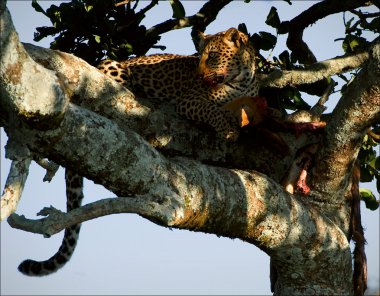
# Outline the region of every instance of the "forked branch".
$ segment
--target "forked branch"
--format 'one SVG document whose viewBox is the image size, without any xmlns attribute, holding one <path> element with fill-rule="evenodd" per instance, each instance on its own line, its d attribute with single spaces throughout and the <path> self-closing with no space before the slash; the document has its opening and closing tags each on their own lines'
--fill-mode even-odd
<svg viewBox="0 0 380 296">
<path fill-rule="evenodd" d="M 363 138 L 367 131 L 372 125 L 380 120 L 380 40 L 378 37 L 374 42 L 369 53 L 368 63 L 364 66 L 351 84 L 349 84 L 341 99 L 334 110 L 330 121 L 325 133 L 325 137 L 316 159 L 316 165 L 313 172 L 312 185 L 325 196 L 332 200 L 339 201 L 340 198 L 336 199 L 342 192 L 341 190 L 347 185 L 350 174 L 346 171 L 351 171 Z"/>
</svg>

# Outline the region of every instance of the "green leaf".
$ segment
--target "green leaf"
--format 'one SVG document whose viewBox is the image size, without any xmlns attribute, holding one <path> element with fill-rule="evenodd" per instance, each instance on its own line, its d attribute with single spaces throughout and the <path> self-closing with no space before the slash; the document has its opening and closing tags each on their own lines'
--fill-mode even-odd
<svg viewBox="0 0 380 296">
<path fill-rule="evenodd" d="M 244 0 L 245 3 L 247 3 L 251 2 L 251 0 Z"/>
<path fill-rule="evenodd" d="M 85 5 L 85 10 L 88 12 L 92 10 L 94 6 L 92 5 Z"/>
<path fill-rule="evenodd" d="M 182 4 L 179 0 L 169 0 L 170 3 L 172 7 L 173 13 L 173 18 L 181 18 L 185 17 L 185 10 Z"/>
<path fill-rule="evenodd" d="M 46 14 L 46 13 L 42 7 L 37 3 L 37 0 L 33 0 L 32 2 L 32 6 L 35 10 L 35 11 L 43 13 L 45 16 Z"/>
<path fill-rule="evenodd" d="M 293 88 L 287 88 L 284 94 L 293 102 L 293 107 L 297 110 L 310 110 L 311 107 L 302 99 L 301 94 L 297 89 Z"/>
<path fill-rule="evenodd" d="M 369 43 L 365 38 L 358 36 L 351 35 L 347 35 L 344 40 L 342 44 L 342 46 L 343 50 L 347 53 L 351 53 L 360 51 L 365 49 Z"/>
<path fill-rule="evenodd" d="M 270 11 L 265 22 L 268 25 L 277 29 L 280 25 L 280 19 L 278 15 L 277 10 L 275 7 L 271 7 Z"/>
<path fill-rule="evenodd" d="M 311 107 L 302 99 L 301 94 L 299 91 L 296 91 L 296 93 L 293 97 L 294 102 L 298 110 L 299 109 L 306 110 L 310 110 Z"/>
<path fill-rule="evenodd" d="M 374 211 L 375 210 L 379 208 L 379 201 L 377 201 L 374 195 L 371 190 L 363 188 L 360 188 L 359 190 L 361 197 L 361 198 L 365 203 L 367 208 Z"/>
<path fill-rule="evenodd" d="M 271 33 L 261 31 L 259 32 L 260 40 L 260 48 L 264 50 L 268 50 L 273 49 L 277 41 L 277 37 L 271 34 Z"/>
<path fill-rule="evenodd" d="M 127 51 L 128 52 L 134 53 L 133 52 L 133 46 L 131 44 L 127 43 L 124 43 L 120 45 L 120 48 Z"/>
<path fill-rule="evenodd" d="M 101 37 L 98 35 L 93 35 L 96 42 L 99 43 L 101 42 Z"/>
</svg>

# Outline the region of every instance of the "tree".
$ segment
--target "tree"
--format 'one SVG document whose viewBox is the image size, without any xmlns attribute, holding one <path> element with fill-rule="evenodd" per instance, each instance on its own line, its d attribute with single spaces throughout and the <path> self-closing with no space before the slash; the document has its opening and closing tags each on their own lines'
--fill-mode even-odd
<svg viewBox="0 0 380 296">
<path fill-rule="evenodd" d="M 192 124 L 177 116 L 170 105 L 166 103 L 154 110 L 148 108 L 144 101 L 138 101 L 126 90 L 104 77 L 81 60 L 69 55 L 30 46 L 22 47 L 14 35 L 2 2 L 2 33 L 2 49 L 2 78 L 1 123 L 10 138 L 7 154 L 15 161 L 12 171 L 17 181 L 25 179 L 30 158 L 47 157 L 59 164 L 76 167 L 81 174 L 100 183 L 120 196 L 130 196 L 126 198 L 99 201 L 66 214 L 46 209 L 49 216 L 43 223 L 34 223 L 12 216 L 12 222 L 29 231 L 51 235 L 70 225 L 103 215 L 120 212 L 133 212 L 164 226 L 201 231 L 244 240 L 259 247 L 270 255 L 279 274 L 275 288 L 277 294 L 307 293 L 313 290 L 318 294 L 351 293 L 351 259 L 349 245 L 353 183 L 351 177 L 355 160 L 368 128 L 379 122 L 379 45 L 377 39 L 370 44 L 354 34 L 363 26 L 374 23 L 376 19 L 369 23 L 366 15 L 359 14 L 359 22 L 347 25 L 348 37 L 344 39 L 349 55 L 318 63 L 302 39 L 303 29 L 313 22 L 331 13 L 355 9 L 364 5 L 361 1 L 339 5 L 333 1 L 327 1 L 315 5 L 290 22 L 279 22 L 273 9 L 268 17 L 268 24 L 276 27 L 279 33 L 288 33 L 288 46 L 292 54 L 285 52 L 277 60 L 281 70 L 259 75 L 263 86 L 279 87 L 296 86 L 305 91 L 305 84 L 322 80 L 322 85 L 327 86 L 323 78 L 360 67 L 364 67 L 342 94 L 342 98 L 328 121 L 328 126 L 322 134 L 299 138 L 289 133 L 280 133 L 289 148 L 285 158 L 278 150 L 243 138 L 235 144 L 228 144 L 213 137 L 212 132 L 192 128 Z M 309 173 L 308 182 L 312 190 L 307 197 L 299 194 L 289 195 L 279 184 L 290 168 L 301 148 L 314 143 L 322 143 L 314 156 L 315 164 Z M 373 144 L 367 135 L 366 151 L 362 150 L 363 170 L 370 176 L 378 176 L 377 157 L 369 157 Z M 292 101 L 283 100 L 284 92 L 275 92 L 278 108 L 283 108 L 291 103 L 297 108 L 306 108 L 297 89 L 287 87 L 286 92 L 292 94 Z M 252 37 L 264 49 L 273 46 L 273 37 L 263 32 Z M 84 147 L 79 156 L 69 149 L 74 144 Z M 296 59 L 302 64 L 314 64 L 305 68 L 295 69 Z M 179 19 L 172 19 L 166 30 L 174 28 Z M 43 81 L 43 87 L 33 87 L 27 83 Z M 25 78 L 34 68 L 38 70 L 30 80 Z M 52 88 L 45 87 L 50 80 Z M 86 133 L 79 127 L 86 127 Z M 32 92 L 37 89 L 38 96 Z"/>
</svg>

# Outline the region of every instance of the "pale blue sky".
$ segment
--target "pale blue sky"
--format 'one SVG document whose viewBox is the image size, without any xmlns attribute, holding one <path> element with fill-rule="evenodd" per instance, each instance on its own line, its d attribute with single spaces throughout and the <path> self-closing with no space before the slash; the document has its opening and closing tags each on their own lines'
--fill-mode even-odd
<svg viewBox="0 0 380 296">
<path fill-rule="evenodd" d="M 42 260 L 48 258 L 59 248 L 63 232 L 47 240 L 41 236 L 11 229 L 6 222 L 1 224 L 1 295 L 88 294 L 250 294 L 265 295 L 270 294 L 269 283 L 269 257 L 253 245 L 236 240 L 220 238 L 214 235 L 167 229 L 158 226 L 135 215 L 124 214 L 105 217 L 84 223 L 77 248 L 70 262 L 62 269 L 51 276 L 40 278 L 28 278 L 17 271 L 18 264 L 26 258 Z M 271 6 L 275 5 L 278 9 L 281 20 L 289 20 L 314 3 L 310 1 L 294 1 L 292 7 L 283 1 L 253 1 L 249 4 L 239 1 L 234 1 L 223 10 L 216 21 L 208 27 L 206 33 L 214 33 L 246 22 L 249 32 L 266 31 L 274 32 L 263 24 Z M 65 209 L 65 193 L 63 172 L 62 168 L 50 184 L 42 183 L 44 172 L 38 165 L 32 164 L 29 176 L 17 213 L 32 218 L 42 207 L 51 205 L 61 209 Z M 342 54 L 340 42 L 332 41 L 343 36 L 342 14 L 328 17 L 305 31 L 305 39 L 319 60 L 330 58 Z M 43 25 L 49 25 L 48 20 L 41 14 L 37 14 L 31 7 L 31 1 L 7 1 L 14 23 L 22 41 L 32 43 L 34 28 Z M 369 282 L 373 287 L 379 280 L 379 211 L 372 212 L 363 208 L 362 215 L 368 243 L 366 247 L 369 264 Z M 194 54 L 194 48 L 189 34 L 190 30 L 186 29 L 165 34 L 160 43 L 167 46 L 166 52 L 185 54 Z M 171 17 L 169 2 L 164 2 L 148 14 L 145 23 L 148 27 Z M 88 180 L 85 184 L 85 203 L 112 196 L 113 194 Z M 1 191 L 9 169 L 10 161 L 4 158 L 5 133 L 1 129 Z M 187 15 L 195 13 L 202 5 L 204 1 L 184 1 Z M 279 38 L 279 45 L 275 53 L 284 50 L 284 38 Z M 37 45 L 47 47 L 50 41 L 44 40 Z M 51 5 L 50 1 L 44 1 L 40 3 L 45 8 Z M 333 97 L 330 101 L 330 110 L 335 102 Z M 310 99 L 309 104 L 315 103 L 315 99 Z M 264 57 L 269 53 L 263 52 Z"/>
</svg>

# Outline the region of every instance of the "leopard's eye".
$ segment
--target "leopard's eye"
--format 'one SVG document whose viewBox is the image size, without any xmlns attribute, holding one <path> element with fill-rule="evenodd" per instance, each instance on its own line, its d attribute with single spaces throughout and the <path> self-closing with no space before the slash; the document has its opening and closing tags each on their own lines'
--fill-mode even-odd
<svg viewBox="0 0 380 296">
<path fill-rule="evenodd" d="M 208 54 L 209 58 L 216 58 L 218 54 L 215 52 L 209 52 L 209 56 Z"/>
</svg>

